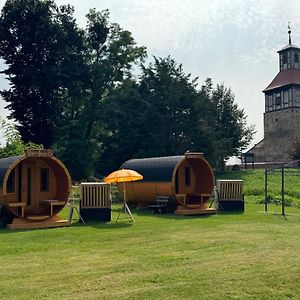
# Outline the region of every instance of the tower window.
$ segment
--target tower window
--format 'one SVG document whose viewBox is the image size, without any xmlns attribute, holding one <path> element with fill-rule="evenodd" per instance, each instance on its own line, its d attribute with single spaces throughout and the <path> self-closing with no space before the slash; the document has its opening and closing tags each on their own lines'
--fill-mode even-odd
<svg viewBox="0 0 300 300">
<path fill-rule="evenodd" d="M 269 97 L 269 107 L 273 107 L 273 98 L 271 94 Z"/>
<path fill-rule="evenodd" d="M 281 97 L 280 93 L 277 93 L 275 99 L 275 104 L 276 106 L 280 106 L 281 104 Z"/>
<path fill-rule="evenodd" d="M 299 107 L 300 105 L 300 89 L 296 89 L 294 90 L 295 94 L 294 93 L 295 96 L 295 106 Z"/>
<path fill-rule="evenodd" d="M 283 64 L 286 64 L 287 62 L 287 53 L 284 53 L 283 56 Z"/>
<path fill-rule="evenodd" d="M 295 63 L 299 63 L 299 57 L 298 53 L 296 53 L 294 59 L 295 59 Z"/>
<path fill-rule="evenodd" d="M 284 107 L 288 107 L 289 97 L 289 93 L 287 89 L 286 92 L 285 90 L 283 94 L 284 96 L 284 100 L 283 98 L 284 102 L 283 100 L 284 104 Z"/>
</svg>

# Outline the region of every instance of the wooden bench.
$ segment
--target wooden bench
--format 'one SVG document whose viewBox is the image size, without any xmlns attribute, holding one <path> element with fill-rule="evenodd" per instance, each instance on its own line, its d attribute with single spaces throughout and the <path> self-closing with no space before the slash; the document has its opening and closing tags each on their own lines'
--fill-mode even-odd
<svg viewBox="0 0 300 300">
<path fill-rule="evenodd" d="M 166 212 L 166 209 L 168 205 L 169 200 L 169 196 L 158 196 L 156 199 L 155 203 L 148 206 L 148 207 L 153 209 L 153 214 L 158 213 L 160 213 L 161 214 Z"/>
<path fill-rule="evenodd" d="M 230 180 L 223 179 L 221 180 L 217 180 L 217 184 L 215 192 L 216 203 L 218 208 L 224 211 L 244 211 L 244 199 L 243 184 L 243 180 Z"/>
<path fill-rule="evenodd" d="M 13 208 L 17 208 L 21 207 L 21 216 L 24 217 L 24 213 L 25 203 L 23 202 L 14 202 L 12 203 L 8 203 L 8 207 Z"/>
<path fill-rule="evenodd" d="M 50 200 L 40 200 L 41 204 L 50 206 L 50 216 L 53 216 L 53 207 L 56 206 L 63 206 L 67 203 L 65 201 L 61 201 L 53 199 L 48 199 Z"/>
</svg>

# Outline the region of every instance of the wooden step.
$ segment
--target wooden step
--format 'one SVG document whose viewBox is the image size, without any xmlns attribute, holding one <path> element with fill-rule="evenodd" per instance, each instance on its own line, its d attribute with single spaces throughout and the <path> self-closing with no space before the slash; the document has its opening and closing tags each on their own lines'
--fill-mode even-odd
<svg viewBox="0 0 300 300">
<path fill-rule="evenodd" d="M 203 215 L 216 214 L 216 209 L 212 208 L 201 207 L 199 208 L 190 208 L 183 206 L 178 206 L 175 212 L 176 215 Z"/>
<path fill-rule="evenodd" d="M 203 209 L 207 208 L 202 205 L 198 203 L 199 204 L 187 204 L 184 206 L 185 208 L 194 209 Z"/>
<path fill-rule="evenodd" d="M 60 217 L 56 215 L 51 218 L 48 217 L 46 220 L 38 221 L 30 221 L 24 218 L 14 218 L 13 222 L 12 223 L 7 225 L 7 228 L 12 229 L 39 229 L 46 228 L 61 227 L 70 226 L 70 222 L 67 220 L 63 220 L 59 218 Z"/>
<path fill-rule="evenodd" d="M 50 218 L 50 216 L 48 215 L 25 215 L 25 219 L 29 220 L 30 221 L 43 221 Z"/>
</svg>

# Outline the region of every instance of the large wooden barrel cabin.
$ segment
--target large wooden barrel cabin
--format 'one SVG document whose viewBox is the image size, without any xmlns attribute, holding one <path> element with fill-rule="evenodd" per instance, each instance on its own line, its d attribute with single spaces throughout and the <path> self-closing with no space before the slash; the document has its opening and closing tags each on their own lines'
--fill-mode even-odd
<svg viewBox="0 0 300 300">
<path fill-rule="evenodd" d="M 7 225 L 10 228 L 35 228 L 65 226 L 69 222 L 59 219 L 57 215 L 63 208 L 66 205 L 71 188 L 71 179 L 68 171 L 61 161 L 54 157 L 52 151 L 48 150 L 27 150 L 24 155 L 0 159 L 0 206 L 2 209 L 2 219 L 8 220 L 13 219 L 12 223 Z"/>
<path fill-rule="evenodd" d="M 204 157 L 202 153 L 193 153 L 189 152 L 184 155 L 176 156 L 161 157 L 137 159 L 132 159 L 125 162 L 120 169 L 131 169 L 136 171 L 143 175 L 143 180 L 125 183 L 127 203 L 146 207 L 154 203 L 159 196 L 169 196 L 168 206 L 176 207 L 175 213 L 184 215 L 205 214 L 215 213 L 215 209 L 209 207 L 209 201 L 214 189 L 215 181 L 213 170 L 208 162 Z M 120 192 L 122 193 L 123 186 L 120 186 Z"/>
</svg>

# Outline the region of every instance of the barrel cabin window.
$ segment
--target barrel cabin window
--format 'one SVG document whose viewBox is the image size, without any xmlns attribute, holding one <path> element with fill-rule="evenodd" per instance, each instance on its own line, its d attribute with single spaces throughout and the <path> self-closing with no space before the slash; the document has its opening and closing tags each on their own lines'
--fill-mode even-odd
<svg viewBox="0 0 300 300">
<path fill-rule="evenodd" d="M 14 169 L 10 172 L 7 182 L 7 193 L 14 193 L 15 191 L 15 171 Z"/>
<path fill-rule="evenodd" d="M 189 167 L 185 167 L 185 184 L 186 186 L 190 186 L 191 184 L 191 168 Z"/>
<path fill-rule="evenodd" d="M 179 192 L 179 176 L 178 171 L 177 169 L 175 176 L 175 193 L 178 194 Z"/>
<path fill-rule="evenodd" d="M 48 192 L 49 190 L 49 169 L 47 168 L 41 168 L 40 171 L 40 191 L 43 192 Z"/>
</svg>

